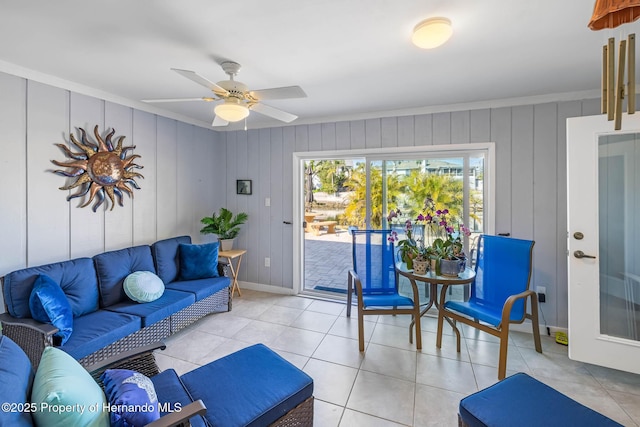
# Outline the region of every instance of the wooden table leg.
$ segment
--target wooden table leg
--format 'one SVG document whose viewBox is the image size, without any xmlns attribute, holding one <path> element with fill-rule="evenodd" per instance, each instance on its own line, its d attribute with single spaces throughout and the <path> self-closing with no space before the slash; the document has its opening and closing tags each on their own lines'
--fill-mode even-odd
<svg viewBox="0 0 640 427">
<path fill-rule="evenodd" d="M 231 296 L 233 297 L 235 290 L 237 290 L 240 297 L 242 296 L 241 291 L 238 284 L 238 274 L 242 259 L 243 255 L 242 254 L 238 256 L 238 261 L 235 268 L 233 264 L 232 258 L 228 257 L 227 258 L 230 268 L 232 277 L 232 289 Z"/>
</svg>

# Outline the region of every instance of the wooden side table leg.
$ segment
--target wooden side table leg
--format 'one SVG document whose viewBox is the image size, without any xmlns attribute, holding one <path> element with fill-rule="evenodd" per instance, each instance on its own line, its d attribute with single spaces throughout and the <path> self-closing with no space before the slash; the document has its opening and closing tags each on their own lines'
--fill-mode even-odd
<svg viewBox="0 0 640 427">
<path fill-rule="evenodd" d="M 238 282 L 238 274 L 239 272 L 243 256 L 242 254 L 238 257 L 238 261 L 237 264 L 235 268 L 233 289 L 237 289 L 238 293 L 240 297 L 242 296 L 240 288 Z M 232 294 L 233 296 L 233 292 L 232 290 Z"/>
</svg>

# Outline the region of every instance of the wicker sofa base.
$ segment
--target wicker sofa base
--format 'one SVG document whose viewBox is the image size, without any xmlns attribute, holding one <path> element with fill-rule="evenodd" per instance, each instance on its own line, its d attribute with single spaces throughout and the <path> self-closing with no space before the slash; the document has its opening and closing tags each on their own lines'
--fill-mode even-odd
<svg viewBox="0 0 640 427">
<path fill-rule="evenodd" d="M 271 427 L 292 427 L 313 426 L 314 406 L 314 397 L 312 396 L 290 411 L 271 425 Z"/>
<path fill-rule="evenodd" d="M 170 322 L 171 334 L 174 334 L 193 323 L 199 319 L 209 314 L 214 313 L 231 311 L 231 306 L 230 287 L 226 287 L 210 296 L 196 302 L 174 314 L 171 315 Z"/>
<path fill-rule="evenodd" d="M 141 329 L 79 360 L 79 363 L 85 367 L 89 366 L 108 358 L 133 349 L 156 342 L 161 341 L 170 336 L 170 318 L 165 318 L 151 325 Z"/>
</svg>

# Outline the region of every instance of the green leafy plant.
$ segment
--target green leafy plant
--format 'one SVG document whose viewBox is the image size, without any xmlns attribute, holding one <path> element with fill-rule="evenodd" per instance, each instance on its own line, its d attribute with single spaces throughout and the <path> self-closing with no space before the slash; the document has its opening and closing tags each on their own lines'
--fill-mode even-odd
<svg viewBox="0 0 640 427">
<path fill-rule="evenodd" d="M 232 212 L 225 208 L 221 208 L 219 214 L 213 213 L 212 216 L 202 218 L 201 222 L 206 225 L 199 231 L 204 234 L 216 234 L 221 239 L 232 239 L 236 237 L 240 230 L 240 225 L 244 224 L 248 219 L 248 215 L 246 213 L 242 212 L 234 216 Z"/>
</svg>

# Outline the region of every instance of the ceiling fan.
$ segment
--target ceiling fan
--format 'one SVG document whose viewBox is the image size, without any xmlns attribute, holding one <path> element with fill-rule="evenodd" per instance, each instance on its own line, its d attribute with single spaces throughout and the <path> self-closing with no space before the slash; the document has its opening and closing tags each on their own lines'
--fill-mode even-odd
<svg viewBox="0 0 640 427">
<path fill-rule="evenodd" d="M 214 83 L 192 71 L 172 68 L 177 73 L 209 89 L 214 93 L 215 97 L 156 99 L 147 99 L 141 101 L 149 103 L 180 102 L 187 101 L 223 101 L 214 108 L 215 117 L 212 123 L 213 127 L 225 126 L 232 122 L 236 122 L 246 118 L 251 110 L 287 123 L 295 120 L 297 116 L 262 103 L 263 100 L 269 100 L 295 98 L 302 98 L 307 96 L 301 87 L 293 86 L 255 90 L 248 90 L 248 86 L 234 79 L 241 67 L 237 62 L 227 61 L 220 65 L 230 79 Z"/>
</svg>

